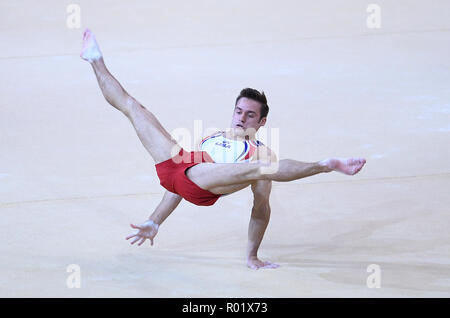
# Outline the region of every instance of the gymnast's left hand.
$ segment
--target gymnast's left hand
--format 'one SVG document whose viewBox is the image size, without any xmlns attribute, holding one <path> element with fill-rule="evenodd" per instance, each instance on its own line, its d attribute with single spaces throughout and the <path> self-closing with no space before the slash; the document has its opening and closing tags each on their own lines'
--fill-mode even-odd
<svg viewBox="0 0 450 318">
<path fill-rule="evenodd" d="M 247 266 L 252 269 L 258 270 L 259 269 L 274 269 L 280 267 L 280 265 L 278 264 L 267 261 L 262 261 L 260 260 L 256 257 L 251 257 L 247 259 Z"/>
<path fill-rule="evenodd" d="M 133 229 L 137 229 L 138 231 L 137 233 L 131 234 L 130 235 L 126 237 L 126 240 L 132 239 L 130 243 L 130 244 L 134 244 L 138 241 L 138 246 L 141 246 L 145 241 L 145 240 L 149 239 L 152 246 L 153 246 L 153 240 L 156 235 L 158 231 L 159 225 L 150 220 L 149 220 L 140 225 L 130 224 L 130 225 Z"/>
</svg>

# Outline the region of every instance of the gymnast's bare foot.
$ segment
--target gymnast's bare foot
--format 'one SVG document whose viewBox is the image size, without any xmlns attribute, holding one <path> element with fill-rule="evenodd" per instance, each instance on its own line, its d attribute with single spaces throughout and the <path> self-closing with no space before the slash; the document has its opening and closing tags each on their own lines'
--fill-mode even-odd
<svg viewBox="0 0 450 318">
<path fill-rule="evenodd" d="M 336 171 L 349 175 L 353 175 L 359 172 L 367 161 L 363 158 L 350 158 L 346 159 L 336 158 L 331 158 L 324 160 L 319 163 L 324 166 L 327 172 Z"/>
<path fill-rule="evenodd" d="M 90 63 L 91 63 L 102 58 L 102 54 L 96 41 L 94 34 L 88 29 L 86 29 L 83 36 L 83 45 L 82 50 L 79 56 Z"/>
</svg>

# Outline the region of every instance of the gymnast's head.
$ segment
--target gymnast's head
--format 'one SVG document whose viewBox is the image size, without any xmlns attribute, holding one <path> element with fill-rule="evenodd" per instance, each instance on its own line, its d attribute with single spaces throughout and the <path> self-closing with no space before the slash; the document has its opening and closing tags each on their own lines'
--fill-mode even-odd
<svg viewBox="0 0 450 318">
<path fill-rule="evenodd" d="M 267 99 L 264 93 L 252 88 L 245 88 L 240 93 L 236 99 L 235 107 L 234 109 L 231 126 L 237 133 L 247 131 L 252 135 L 252 131 L 256 132 L 260 127 L 265 125 L 269 111 L 269 107 L 267 103 Z"/>
</svg>

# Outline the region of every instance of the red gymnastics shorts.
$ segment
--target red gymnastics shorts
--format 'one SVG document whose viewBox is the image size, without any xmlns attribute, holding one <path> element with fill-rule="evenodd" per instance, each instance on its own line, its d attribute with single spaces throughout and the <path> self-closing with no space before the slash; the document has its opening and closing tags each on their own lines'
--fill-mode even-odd
<svg viewBox="0 0 450 318">
<path fill-rule="evenodd" d="M 205 151 L 190 152 L 186 152 L 182 148 L 177 156 L 155 165 L 157 174 L 160 180 L 160 184 L 166 189 L 171 192 L 178 194 L 188 201 L 196 205 L 203 206 L 209 206 L 214 204 L 218 200 L 221 195 L 220 194 L 216 194 L 201 188 L 193 182 L 186 176 L 185 171 L 191 167 L 203 162 L 214 162 L 210 156 Z"/>
</svg>

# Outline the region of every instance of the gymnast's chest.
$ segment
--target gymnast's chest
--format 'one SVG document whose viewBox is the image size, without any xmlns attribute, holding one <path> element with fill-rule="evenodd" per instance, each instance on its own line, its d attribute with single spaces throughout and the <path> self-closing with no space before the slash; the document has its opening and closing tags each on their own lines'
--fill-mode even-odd
<svg viewBox="0 0 450 318">
<path fill-rule="evenodd" d="M 216 163 L 239 163 L 248 162 L 255 158 L 254 157 L 256 153 L 256 147 L 250 141 L 246 141 L 232 140 L 220 136 L 216 137 L 208 138 L 202 142 L 200 146 L 200 150 L 207 152 Z"/>
</svg>

